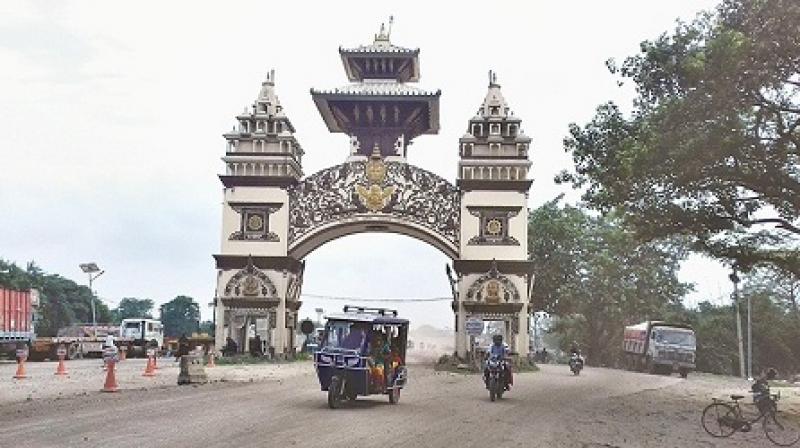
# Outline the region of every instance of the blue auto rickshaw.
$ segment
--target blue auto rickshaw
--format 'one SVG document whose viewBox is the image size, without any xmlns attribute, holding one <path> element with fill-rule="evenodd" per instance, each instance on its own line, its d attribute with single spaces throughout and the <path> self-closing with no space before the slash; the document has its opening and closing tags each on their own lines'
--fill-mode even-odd
<svg viewBox="0 0 800 448">
<path fill-rule="evenodd" d="M 397 311 L 380 308 L 355 307 L 347 305 L 342 312 L 326 316 L 327 320 L 318 351 L 314 353 L 315 368 L 319 379 L 321 390 L 328 392 L 328 406 L 333 409 L 340 407 L 345 400 L 354 401 L 357 397 L 378 394 L 388 395 L 390 404 L 398 404 L 400 396 L 400 392 L 407 383 L 407 368 L 405 363 L 409 321 L 397 317 Z"/>
</svg>

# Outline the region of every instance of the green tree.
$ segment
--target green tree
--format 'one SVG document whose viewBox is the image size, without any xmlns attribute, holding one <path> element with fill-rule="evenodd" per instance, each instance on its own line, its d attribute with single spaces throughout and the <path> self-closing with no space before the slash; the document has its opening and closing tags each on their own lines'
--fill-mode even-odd
<svg viewBox="0 0 800 448">
<path fill-rule="evenodd" d="M 190 335 L 198 330 L 200 318 L 200 312 L 199 305 L 190 297 L 181 295 L 176 297 L 171 301 L 164 304 L 160 307 L 161 320 L 164 327 L 165 336 L 172 337 L 177 337 L 183 334 Z"/>
<path fill-rule="evenodd" d="M 620 363 L 623 326 L 647 319 L 661 319 L 674 307 L 678 307 L 689 286 L 677 280 L 677 272 L 683 252 L 678 245 L 649 243 L 643 245 L 612 216 L 593 217 L 583 210 L 570 206 L 559 207 L 557 200 L 549 202 L 532 212 L 530 218 L 529 248 L 537 276 L 533 292 L 535 303 L 545 309 L 553 311 L 562 317 L 555 330 L 563 334 L 563 349 L 575 338 L 584 346 L 588 361 L 593 364 L 616 365 Z"/>
<path fill-rule="evenodd" d="M 558 207 L 563 195 L 531 211 L 529 218 L 528 253 L 533 263 L 536 279 L 532 298 L 535 308 L 558 314 L 571 311 L 569 297 L 563 297 L 566 292 L 562 286 L 566 283 L 576 281 L 579 275 L 579 262 L 585 249 L 585 242 L 591 219 L 584 211 L 570 206 Z"/>
<path fill-rule="evenodd" d="M 120 323 L 123 319 L 132 318 L 152 318 L 152 311 L 154 303 L 151 299 L 123 298 L 120 302 L 118 307 L 112 312 L 115 323 Z"/>
<path fill-rule="evenodd" d="M 572 124 L 564 145 L 575 161 L 575 173 L 564 173 L 557 179 L 585 189 L 584 200 L 601 211 L 622 209 L 625 221 L 645 240 L 681 235 L 689 238 L 695 249 L 747 268 L 763 261 L 800 275 L 800 151 L 800 3 L 795 0 L 724 0 L 717 10 L 656 39 L 641 43 L 641 54 L 626 59 L 619 67 L 610 60 L 610 70 L 635 84 L 637 94 L 631 116 L 627 118 L 613 102 L 599 107 L 594 118 L 583 127 Z"/>
<path fill-rule="evenodd" d="M 35 333 L 40 336 L 55 336 L 60 328 L 80 323 L 87 323 L 92 321 L 91 308 L 91 299 L 95 299 L 97 323 L 106 323 L 111 322 L 111 314 L 106 304 L 94 297 L 87 287 L 79 285 L 70 280 L 54 274 L 47 274 L 33 262 L 29 262 L 24 270 L 12 263 L 0 259 L 0 286 L 8 288 L 21 290 L 35 288 L 40 291 L 40 305 L 36 311 Z"/>
</svg>

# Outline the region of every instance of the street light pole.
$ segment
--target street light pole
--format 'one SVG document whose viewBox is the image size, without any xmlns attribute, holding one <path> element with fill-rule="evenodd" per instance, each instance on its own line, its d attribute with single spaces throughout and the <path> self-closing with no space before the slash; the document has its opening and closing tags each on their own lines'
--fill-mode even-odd
<svg viewBox="0 0 800 448">
<path fill-rule="evenodd" d="M 738 289 L 738 284 L 740 280 L 737 274 L 737 269 L 735 265 L 732 272 L 729 277 L 734 286 L 734 302 L 736 314 L 737 337 L 739 358 L 740 376 L 745 377 L 746 373 L 745 369 L 744 350 L 743 343 L 741 319 Z"/>
<path fill-rule="evenodd" d="M 93 335 L 96 339 L 97 335 L 96 315 L 93 285 L 93 281 L 103 274 L 105 270 L 100 270 L 96 263 L 93 262 L 89 263 L 84 263 L 79 265 L 83 272 L 87 273 L 89 278 L 90 300 L 92 317 Z"/>
<path fill-rule="evenodd" d="M 753 381 L 752 366 L 752 334 L 751 311 L 751 294 L 747 294 L 747 336 L 748 340 L 747 349 L 748 352 L 747 357 L 747 373 L 749 381 Z"/>
</svg>

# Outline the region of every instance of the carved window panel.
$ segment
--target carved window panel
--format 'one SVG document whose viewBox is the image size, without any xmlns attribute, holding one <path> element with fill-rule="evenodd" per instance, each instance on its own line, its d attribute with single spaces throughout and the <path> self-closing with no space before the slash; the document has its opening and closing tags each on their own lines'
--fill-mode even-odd
<svg viewBox="0 0 800 448">
<path fill-rule="evenodd" d="M 283 204 L 276 203 L 272 204 L 264 203 L 228 203 L 240 216 L 240 229 L 230 235 L 229 240 L 251 241 L 274 242 L 280 241 L 279 236 L 274 232 L 270 231 L 269 220 L 269 215 L 280 209 Z"/>
<path fill-rule="evenodd" d="M 522 207 L 477 207 L 471 206 L 467 207 L 470 214 L 479 218 L 479 228 L 477 234 L 468 241 L 467 245 L 520 245 L 520 242 L 514 237 L 509 235 L 509 224 L 510 218 L 516 216 Z"/>
</svg>

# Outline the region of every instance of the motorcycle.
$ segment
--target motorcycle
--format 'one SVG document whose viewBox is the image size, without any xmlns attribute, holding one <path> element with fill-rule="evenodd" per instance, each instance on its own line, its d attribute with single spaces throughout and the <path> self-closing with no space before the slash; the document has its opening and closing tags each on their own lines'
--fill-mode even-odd
<svg viewBox="0 0 800 448">
<path fill-rule="evenodd" d="M 490 400 L 494 401 L 499 398 L 502 398 L 503 393 L 507 390 L 507 381 L 505 372 L 506 368 L 505 361 L 497 358 L 489 358 L 486 362 L 486 369 L 485 378 L 486 387 L 489 391 Z"/>
<path fill-rule="evenodd" d="M 577 353 L 573 353 L 570 358 L 569 365 L 570 369 L 575 376 L 579 375 L 584 365 L 584 361 L 582 357 Z"/>
</svg>

